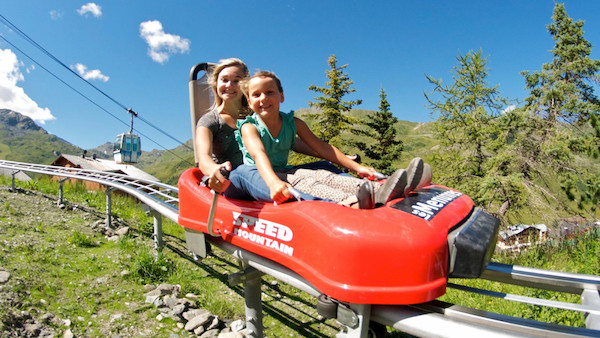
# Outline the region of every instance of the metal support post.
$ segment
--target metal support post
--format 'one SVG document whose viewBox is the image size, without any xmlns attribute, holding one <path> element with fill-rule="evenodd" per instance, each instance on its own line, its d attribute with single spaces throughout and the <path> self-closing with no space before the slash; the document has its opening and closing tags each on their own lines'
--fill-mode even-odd
<svg viewBox="0 0 600 338">
<path fill-rule="evenodd" d="M 346 332 L 341 332 L 336 335 L 336 338 L 357 338 L 368 337 L 369 328 L 371 313 L 371 304 L 361 304 L 351 303 L 349 308 L 342 306 L 338 306 L 337 320 L 344 326 Z"/>
<path fill-rule="evenodd" d="M 155 247 L 155 248 L 157 255 L 161 252 L 163 247 L 162 230 L 162 214 L 154 210 L 153 209 L 152 213 L 154 220 L 154 229 L 153 236 Z"/>
<path fill-rule="evenodd" d="M 263 318 L 262 311 L 261 287 L 262 281 L 262 276 L 264 273 L 251 267 L 245 267 L 246 265 L 242 260 L 241 265 L 242 271 L 229 275 L 229 284 L 233 286 L 243 282 L 244 290 L 245 306 L 247 337 L 263 337 L 263 326 L 262 322 Z"/>
<path fill-rule="evenodd" d="M 588 289 L 585 289 L 582 293 L 581 297 L 581 301 L 582 305 L 585 305 L 600 309 L 600 294 L 596 288 L 592 288 Z M 585 320 L 586 325 L 587 329 L 600 330 L 600 315 L 596 314 L 588 313 L 587 312 Z"/>
<path fill-rule="evenodd" d="M 58 205 L 60 205 L 64 204 L 64 182 L 69 178 L 63 178 L 59 180 L 59 196 Z"/>
<path fill-rule="evenodd" d="M 15 177 L 15 175 L 21 170 L 16 170 L 18 171 L 13 171 L 11 175 L 12 175 L 12 186 L 11 190 L 12 192 L 16 192 Z"/>
<path fill-rule="evenodd" d="M 112 189 L 111 187 L 107 187 L 105 192 L 106 194 L 106 222 L 105 226 L 108 228 L 111 228 L 112 208 Z"/>
<path fill-rule="evenodd" d="M 246 313 L 246 326 L 248 330 L 247 335 L 250 337 L 263 337 L 263 326 L 262 321 L 263 317 L 262 313 L 261 284 L 262 279 L 259 275 L 258 277 L 250 278 L 244 281 L 245 315 Z"/>
</svg>

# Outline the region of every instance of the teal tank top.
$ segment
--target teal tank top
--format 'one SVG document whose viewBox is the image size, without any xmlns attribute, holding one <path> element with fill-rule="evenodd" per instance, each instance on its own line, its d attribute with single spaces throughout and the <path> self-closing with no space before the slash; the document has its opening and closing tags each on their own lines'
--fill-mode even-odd
<svg viewBox="0 0 600 338">
<path fill-rule="evenodd" d="M 257 166 L 253 158 L 252 158 L 243 144 L 241 136 L 241 126 L 247 123 L 253 124 L 257 129 L 265 150 L 274 170 L 282 170 L 291 167 L 287 165 L 289 152 L 294 146 L 295 138 L 297 130 L 293 113 L 284 113 L 280 112 L 280 116 L 283 118 L 281 131 L 276 138 L 271 135 L 267 127 L 256 113 L 243 120 L 238 121 L 238 128 L 235 132 L 236 139 L 243 155 L 243 163 L 250 166 Z"/>
</svg>

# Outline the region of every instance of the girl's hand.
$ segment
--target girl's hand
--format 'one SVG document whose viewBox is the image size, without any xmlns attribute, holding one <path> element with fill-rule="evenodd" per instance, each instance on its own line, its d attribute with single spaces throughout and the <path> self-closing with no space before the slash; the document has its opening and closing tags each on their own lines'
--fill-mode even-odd
<svg viewBox="0 0 600 338">
<path fill-rule="evenodd" d="M 228 160 L 227 162 L 215 167 L 211 174 L 209 175 L 208 186 L 214 191 L 219 193 L 225 191 L 228 187 L 231 182 L 220 173 L 221 168 L 225 168 L 227 171 L 231 171 L 231 164 Z"/>
<path fill-rule="evenodd" d="M 292 197 L 291 193 L 288 190 L 288 188 L 291 188 L 291 185 L 283 181 L 281 181 L 274 183 L 270 188 L 269 186 L 270 192 L 270 196 L 273 201 L 278 204 L 280 204 L 286 201 Z"/>
<path fill-rule="evenodd" d="M 375 180 L 376 178 L 376 170 L 373 168 L 360 165 L 360 167 L 356 171 L 359 176 L 360 177 L 365 178 L 365 177 L 369 179 L 370 180 Z"/>
</svg>

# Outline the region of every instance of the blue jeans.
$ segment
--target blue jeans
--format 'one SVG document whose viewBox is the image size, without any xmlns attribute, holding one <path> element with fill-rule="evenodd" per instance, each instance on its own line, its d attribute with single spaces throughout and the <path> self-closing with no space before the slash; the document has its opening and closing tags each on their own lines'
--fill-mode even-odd
<svg viewBox="0 0 600 338">
<path fill-rule="evenodd" d="M 294 168 L 303 169 L 312 169 L 316 170 L 318 169 L 322 169 L 338 174 L 344 174 L 344 172 L 330 162 L 328 161 L 318 161 L 295 166 L 294 167 Z"/>
<path fill-rule="evenodd" d="M 240 165 L 230 173 L 229 180 L 230 178 L 231 183 L 223 195 L 228 198 L 247 200 L 255 200 L 265 202 L 274 202 L 270 197 L 270 190 L 259 173 L 255 166 Z M 323 200 L 313 196 L 299 191 L 302 200 Z"/>
</svg>

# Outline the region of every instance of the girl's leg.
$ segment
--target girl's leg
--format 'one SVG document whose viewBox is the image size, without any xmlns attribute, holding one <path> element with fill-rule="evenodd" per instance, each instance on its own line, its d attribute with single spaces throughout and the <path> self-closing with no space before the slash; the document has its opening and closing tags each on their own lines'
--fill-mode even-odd
<svg viewBox="0 0 600 338">
<path fill-rule="evenodd" d="M 296 169 L 289 170 L 285 180 L 295 188 L 317 197 L 334 201 L 339 202 L 346 200 L 349 196 L 355 196 L 359 188 L 363 181 L 353 177 L 338 175 L 325 170 Z"/>
<path fill-rule="evenodd" d="M 230 173 L 229 179 L 232 181 L 230 186 L 223 195 L 229 198 L 246 199 L 252 199 L 264 202 L 273 202 L 270 196 L 270 190 L 260 175 L 256 167 L 244 165 L 240 165 Z M 320 198 L 304 193 L 303 190 L 298 189 L 303 200 L 320 200 Z M 286 174 L 277 172 L 277 174 L 281 179 L 285 180 Z"/>
</svg>

